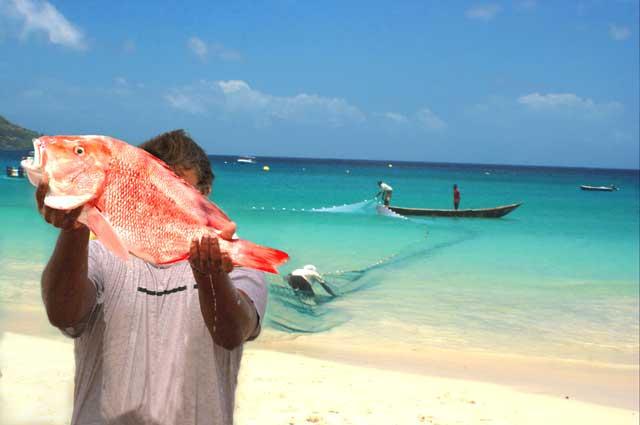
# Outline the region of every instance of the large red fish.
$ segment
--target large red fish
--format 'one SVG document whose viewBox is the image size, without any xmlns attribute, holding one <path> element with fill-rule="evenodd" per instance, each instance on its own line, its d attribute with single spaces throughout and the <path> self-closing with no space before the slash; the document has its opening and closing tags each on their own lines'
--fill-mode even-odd
<svg viewBox="0 0 640 425">
<path fill-rule="evenodd" d="M 68 210 L 84 205 L 79 221 L 88 226 L 101 242 L 119 257 L 126 260 L 129 253 L 155 264 L 173 263 L 188 258 L 191 240 L 207 235 L 216 236 L 234 226 L 226 214 L 194 188 L 179 177 L 164 163 L 145 151 L 119 140 L 104 136 L 44 136 L 34 140 L 35 157 L 22 163 L 32 184 L 37 186 L 41 180 L 49 183 L 49 191 L 44 200 L 45 205 L 55 209 Z M 233 264 L 277 274 L 276 267 L 288 260 L 286 252 L 257 245 L 246 240 L 236 239 L 226 240 L 219 237 L 220 250 L 229 254 Z"/>
</svg>

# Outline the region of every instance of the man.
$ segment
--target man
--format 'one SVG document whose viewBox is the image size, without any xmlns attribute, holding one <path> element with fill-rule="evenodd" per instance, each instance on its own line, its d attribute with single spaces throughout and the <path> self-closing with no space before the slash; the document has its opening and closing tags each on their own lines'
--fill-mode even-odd
<svg viewBox="0 0 640 425">
<path fill-rule="evenodd" d="M 461 196 L 456 183 L 453 186 L 453 197 L 454 209 L 458 211 Z"/>
<path fill-rule="evenodd" d="M 382 181 L 378 181 L 378 185 L 380 189 L 380 190 L 376 195 L 376 199 L 379 195 L 383 201 L 384 206 L 389 206 L 391 197 L 392 197 L 392 187 Z"/>
<path fill-rule="evenodd" d="M 265 310 L 267 294 L 263 273 L 248 269 L 233 269 L 230 258 L 220 252 L 217 239 L 205 238 L 192 241 L 189 260 L 166 266 L 155 266 L 135 257 L 125 262 L 111 253 L 98 241 L 89 241 L 89 229 L 76 221 L 82 207 L 66 212 L 47 208 L 43 201 L 48 189 L 45 183 L 38 187 L 36 195 L 39 209 L 46 221 L 61 229 L 55 249 L 42 275 L 42 295 L 50 322 L 75 340 L 76 371 L 72 425 L 127 424 L 161 425 L 232 424 L 235 390 L 244 341 L 257 337 Z M 140 146 L 163 160 L 180 176 L 204 195 L 211 193 L 213 177 L 207 155 L 182 129 L 159 135 Z"/>
<path fill-rule="evenodd" d="M 317 271 L 315 266 L 311 265 L 306 265 L 301 269 L 296 269 L 286 276 L 286 280 L 295 292 L 310 297 L 315 297 L 315 293 L 312 288 L 312 283 L 315 282 L 319 283 L 331 296 L 336 297 L 336 295 L 332 290 L 327 283 Z"/>
</svg>

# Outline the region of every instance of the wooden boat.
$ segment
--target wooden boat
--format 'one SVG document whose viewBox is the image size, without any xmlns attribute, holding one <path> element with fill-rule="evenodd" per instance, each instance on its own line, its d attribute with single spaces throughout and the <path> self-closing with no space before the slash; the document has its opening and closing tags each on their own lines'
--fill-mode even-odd
<svg viewBox="0 0 640 425">
<path fill-rule="evenodd" d="M 390 206 L 387 208 L 398 214 L 406 216 L 425 216 L 448 217 L 482 218 L 497 218 L 502 217 L 519 207 L 521 203 L 514 204 L 484 209 L 462 209 L 458 210 L 444 209 L 431 209 L 409 208 Z"/>
<path fill-rule="evenodd" d="M 618 190 L 618 188 L 617 187 L 613 185 L 609 186 L 596 186 L 582 185 L 580 186 L 581 190 L 590 191 L 605 191 L 609 192 Z"/>
</svg>

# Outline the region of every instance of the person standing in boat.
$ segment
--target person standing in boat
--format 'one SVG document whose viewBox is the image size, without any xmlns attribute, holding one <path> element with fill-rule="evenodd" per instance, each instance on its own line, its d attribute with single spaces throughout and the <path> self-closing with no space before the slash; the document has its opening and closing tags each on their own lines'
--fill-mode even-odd
<svg viewBox="0 0 640 425">
<path fill-rule="evenodd" d="M 460 202 L 461 196 L 460 192 L 458 189 L 458 188 L 457 184 L 454 184 L 453 187 L 453 199 L 454 209 L 457 210 L 458 210 Z"/>
<path fill-rule="evenodd" d="M 376 194 L 376 198 L 380 195 L 382 200 L 385 206 L 389 206 L 393 188 L 389 185 L 382 181 L 378 181 L 378 185 L 380 189 L 380 191 Z"/>
</svg>

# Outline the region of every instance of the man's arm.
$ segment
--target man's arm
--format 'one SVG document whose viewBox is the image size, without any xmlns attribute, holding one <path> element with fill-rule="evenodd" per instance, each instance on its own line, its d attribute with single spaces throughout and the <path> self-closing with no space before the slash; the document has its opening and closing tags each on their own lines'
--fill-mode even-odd
<svg viewBox="0 0 640 425">
<path fill-rule="evenodd" d="M 249 297 L 233 285 L 228 274 L 233 268 L 231 260 L 226 254 L 221 253 L 217 238 L 205 237 L 200 241 L 196 240 L 192 241 L 189 260 L 196 280 L 198 284 L 198 289 L 201 312 L 206 325 L 215 343 L 229 350 L 236 348 L 252 336 L 258 326 L 258 316 L 255 308 Z"/>
<path fill-rule="evenodd" d="M 64 211 L 52 209 L 44 205 L 44 198 L 48 190 L 47 184 L 42 184 L 37 187 L 36 198 L 38 209 L 46 221 L 61 230 L 53 253 L 42 274 L 41 281 L 42 296 L 50 323 L 55 326 L 61 328 L 71 327 L 77 324 L 89 314 L 96 301 L 96 292 L 95 288 L 88 279 L 88 252 L 89 230 L 76 221 L 83 207 L 68 211 Z"/>
</svg>

